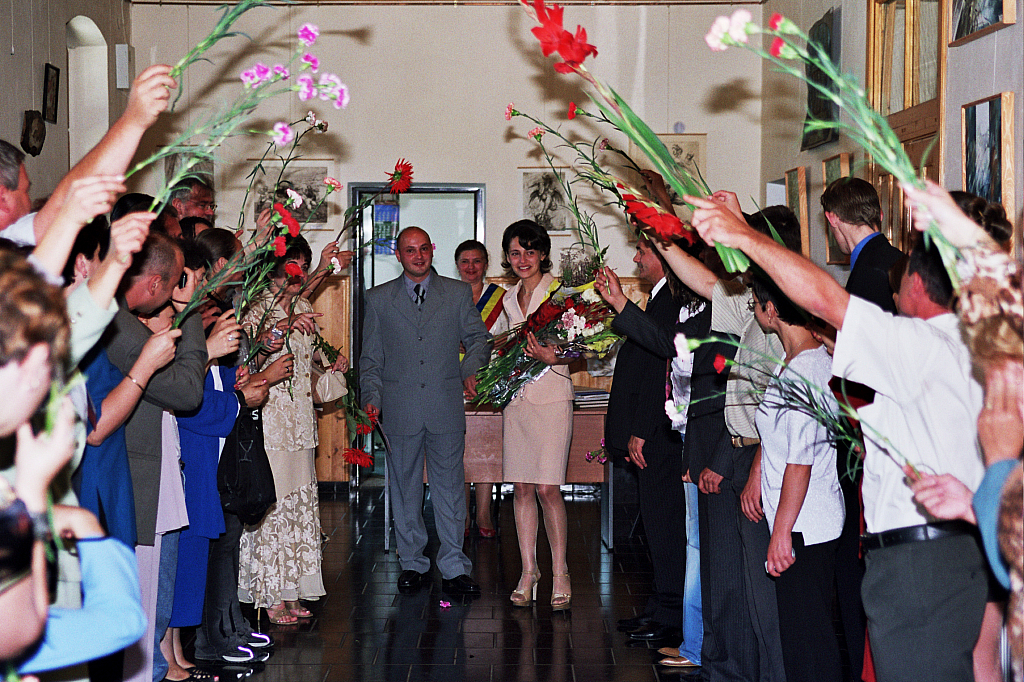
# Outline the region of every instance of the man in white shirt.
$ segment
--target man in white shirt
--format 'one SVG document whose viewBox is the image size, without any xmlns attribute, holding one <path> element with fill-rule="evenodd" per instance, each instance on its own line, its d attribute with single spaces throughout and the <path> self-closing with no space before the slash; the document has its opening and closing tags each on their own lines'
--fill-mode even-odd
<svg viewBox="0 0 1024 682">
<path fill-rule="evenodd" d="M 976 442 L 976 419 L 982 405 L 982 389 L 972 377 L 970 354 L 961 340 L 957 321 L 950 309 L 952 289 L 936 250 L 916 247 L 901 281 L 898 304 L 901 317 L 894 317 L 848 293 L 822 269 L 754 231 L 726 206 L 711 200 L 689 197 L 698 208 L 692 221 L 705 241 L 743 250 L 797 304 L 839 329 L 833 365 L 834 374 L 874 387 L 877 393 L 873 404 L 860 410 L 866 449 L 863 494 L 868 533 L 863 540 L 867 564 L 862 593 L 878 680 L 973 680 L 972 652 L 980 630 L 987 585 L 984 561 L 975 536 L 960 524 L 935 522 L 915 505 L 901 466 L 905 464 L 930 473 L 950 473 L 974 490 L 984 473 Z"/>
</svg>

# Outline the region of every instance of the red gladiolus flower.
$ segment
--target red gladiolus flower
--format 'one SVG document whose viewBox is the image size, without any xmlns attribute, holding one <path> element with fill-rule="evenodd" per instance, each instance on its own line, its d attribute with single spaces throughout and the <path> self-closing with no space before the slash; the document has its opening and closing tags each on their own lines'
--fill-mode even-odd
<svg viewBox="0 0 1024 682">
<path fill-rule="evenodd" d="M 407 191 L 411 185 L 413 174 L 413 165 L 404 159 L 400 159 L 396 164 L 395 169 L 389 176 L 390 186 L 389 190 L 393 195 Z"/>
<path fill-rule="evenodd" d="M 577 110 L 576 106 L 574 102 L 570 102 L 567 117 L 568 120 L 571 120 L 575 118 L 577 114 Z"/>
<path fill-rule="evenodd" d="M 286 245 L 284 236 L 279 236 L 274 239 L 273 243 L 274 247 L 274 253 L 275 257 L 281 257 L 285 255 L 286 251 Z"/>
<path fill-rule="evenodd" d="M 544 5 L 543 0 L 536 0 L 534 5 L 538 21 L 542 23 L 540 27 L 536 27 L 531 31 L 540 42 L 544 56 L 548 56 L 559 49 L 559 45 L 564 31 L 562 24 L 563 9 L 557 5 L 552 5 L 549 11 Z"/>
<path fill-rule="evenodd" d="M 373 431 L 373 425 L 369 424 L 357 423 L 356 428 L 356 433 L 359 435 L 367 435 Z"/>
<path fill-rule="evenodd" d="M 769 52 L 772 57 L 779 57 L 785 44 L 784 40 L 780 37 L 776 37 L 773 41 Z"/>
<path fill-rule="evenodd" d="M 346 448 L 342 454 L 344 460 L 348 463 L 363 467 L 373 467 L 373 458 L 363 450 L 355 448 Z"/>
<path fill-rule="evenodd" d="M 727 361 L 725 357 L 721 354 L 717 354 L 713 363 L 713 365 L 717 373 L 721 374 L 727 366 Z"/>
<path fill-rule="evenodd" d="M 769 28 L 772 30 L 777 30 L 781 24 L 784 16 L 779 13 L 774 13 L 771 17 L 769 23 Z"/>
<path fill-rule="evenodd" d="M 638 201 L 631 195 L 623 195 L 626 205 L 626 212 L 648 227 L 654 230 L 661 237 L 669 240 L 679 238 L 686 240 L 688 244 L 693 244 L 695 240 L 693 233 L 685 227 L 682 221 L 675 215 L 667 213 L 652 205 Z"/>
<path fill-rule="evenodd" d="M 586 42 L 587 37 L 586 32 L 581 26 L 577 26 L 575 37 L 567 31 L 563 31 L 562 38 L 559 44 L 558 52 L 564 61 L 564 66 L 574 69 L 579 67 L 588 56 L 597 56 L 597 51 L 595 47 Z"/>
<path fill-rule="evenodd" d="M 289 277 L 294 278 L 302 278 L 304 274 L 300 266 L 296 263 L 292 262 L 285 263 L 285 272 Z"/>
</svg>

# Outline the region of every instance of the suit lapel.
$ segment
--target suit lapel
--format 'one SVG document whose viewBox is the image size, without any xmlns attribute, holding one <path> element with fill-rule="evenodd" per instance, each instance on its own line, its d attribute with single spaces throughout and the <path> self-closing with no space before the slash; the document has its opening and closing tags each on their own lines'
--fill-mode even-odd
<svg viewBox="0 0 1024 682">
<path fill-rule="evenodd" d="M 392 294 L 392 301 L 395 307 L 416 326 L 419 322 L 420 314 L 408 293 L 406 286 L 404 274 L 398 277 L 394 282 Z"/>
<path fill-rule="evenodd" d="M 430 284 L 425 297 L 419 319 L 421 324 L 425 323 L 433 317 L 442 307 L 446 284 L 436 272 L 432 274 Z"/>
</svg>

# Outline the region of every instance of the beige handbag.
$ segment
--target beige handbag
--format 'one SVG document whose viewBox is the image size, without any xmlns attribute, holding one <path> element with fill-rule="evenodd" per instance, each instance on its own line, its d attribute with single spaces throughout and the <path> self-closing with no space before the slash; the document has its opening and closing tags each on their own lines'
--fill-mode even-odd
<svg viewBox="0 0 1024 682">
<path fill-rule="evenodd" d="M 312 371 L 313 403 L 320 404 L 333 402 L 348 394 L 346 381 L 342 372 L 332 373 L 314 365 Z"/>
</svg>

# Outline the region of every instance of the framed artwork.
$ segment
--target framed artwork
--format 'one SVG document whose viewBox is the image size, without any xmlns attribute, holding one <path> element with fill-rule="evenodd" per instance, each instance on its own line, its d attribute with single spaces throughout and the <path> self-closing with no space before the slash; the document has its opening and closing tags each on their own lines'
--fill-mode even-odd
<svg viewBox="0 0 1024 682">
<path fill-rule="evenodd" d="M 1013 163 L 1014 141 L 1014 92 L 1004 92 L 993 97 L 963 105 L 962 110 L 962 177 L 964 190 L 1003 206 L 1008 216 L 1015 216 Z"/>
<path fill-rule="evenodd" d="M 838 109 L 834 102 L 813 87 L 807 87 L 807 111 L 801 143 L 801 151 L 811 149 L 837 140 L 840 135 L 836 128 L 823 129 L 817 128 L 808 130 L 806 126 L 813 121 L 834 122 L 838 120 Z M 809 39 L 821 47 L 824 52 L 830 55 L 834 63 L 839 67 L 841 50 L 839 42 L 841 34 L 839 23 L 840 13 L 834 9 L 829 9 L 822 18 L 814 23 L 808 33 Z M 835 90 L 835 85 L 821 69 L 810 63 L 806 63 L 805 68 L 807 81 L 830 90 Z"/>
<path fill-rule="evenodd" d="M 958 46 L 1004 27 L 1015 23 L 1016 0 L 953 0 L 950 4 L 950 28 L 951 32 L 949 46 Z"/>
<path fill-rule="evenodd" d="M 266 208 L 271 207 L 274 202 L 283 202 L 287 197 L 286 190 L 290 189 L 298 193 L 303 199 L 302 207 L 289 209 L 298 222 L 305 225 L 303 229 L 313 231 L 334 229 L 328 226 L 328 219 L 330 212 L 330 203 L 324 200 L 327 194 L 327 187 L 323 180 L 332 175 L 333 159 L 320 159 L 302 158 L 291 160 L 281 175 L 281 161 L 263 161 L 263 171 L 258 170 L 252 186 L 254 220 Z M 258 159 L 251 159 L 255 164 Z"/>
<path fill-rule="evenodd" d="M 851 158 L 850 153 L 842 153 L 822 160 L 823 191 L 837 179 L 850 176 Z M 849 256 L 840 249 L 831 229 L 826 223 L 827 247 L 826 258 L 827 264 L 844 265 L 849 265 Z"/>
<path fill-rule="evenodd" d="M 57 123 L 57 117 L 59 97 L 59 76 L 60 72 L 59 68 L 46 62 L 44 70 L 43 104 L 42 113 L 43 119 L 48 122 L 53 123 Z"/>
<path fill-rule="evenodd" d="M 46 135 L 46 131 L 41 112 L 34 110 L 29 110 L 24 112 L 21 145 L 22 149 L 28 154 L 32 156 L 38 156 L 42 150 Z"/>
<path fill-rule="evenodd" d="M 703 133 L 685 134 L 658 134 L 657 137 L 663 142 L 673 159 L 689 172 L 692 176 L 707 179 L 707 135 Z M 653 167 L 646 155 L 630 140 L 628 154 L 641 168 L 652 169 Z M 669 186 L 669 194 L 674 206 L 686 206 L 681 197 Z M 688 218 L 689 208 L 681 216 Z"/>
<path fill-rule="evenodd" d="M 549 232 L 570 232 L 574 226 L 574 217 L 567 203 L 567 199 L 561 183 L 565 181 L 567 169 L 558 169 L 557 174 L 548 167 L 520 168 L 521 182 L 521 195 L 522 217 L 535 221 Z"/>
<path fill-rule="evenodd" d="M 191 167 L 191 173 L 208 185 L 215 190 L 214 175 L 214 165 L 212 160 L 207 159 L 200 161 Z M 167 183 L 176 175 L 181 167 L 188 152 L 179 152 L 168 156 L 164 158 L 164 182 Z"/>
<path fill-rule="evenodd" d="M 799 219 L 801 236 L 801 252 L 805 257 L 810 258 L 810 252 L 808 218 L 807 167 L 800 167 L 786 171 L 785 175 L 786 197 L 786 204 Z"/>
</svg>

